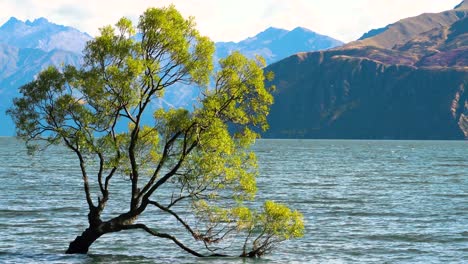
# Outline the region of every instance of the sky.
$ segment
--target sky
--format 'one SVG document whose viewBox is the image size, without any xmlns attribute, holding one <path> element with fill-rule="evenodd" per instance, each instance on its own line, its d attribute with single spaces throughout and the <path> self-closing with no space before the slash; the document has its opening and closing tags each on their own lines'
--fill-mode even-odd
<svg viewBox="0 0 468 264">
<path fill-rule="evenodd" d="M 194 16 L 197 26 L 201 33 L 208 36 L 215 41 L 238 41 L 253 36 L 271 26 L 290 30 L 299 26 L 307 28 L 321 34 L 327 35 L 346 42 L 355 40 L 371 29 L 383 27 L 400 19 L 426 13 L 440 12 L 451 9 L 462 0 L 0 0 L 0 25 L 7 21 L 10 17 L 15 17 L 23 21 L 43 17 L 55 23 L 74 27 L 93 36 L 97 35 L 99 28 L 105 25 L 114 24 L 120 18 L 124 16 L 136 22 L 141 14 L 149 7 L 159 7 L 166 6 L 172 3 L 185 17 Z"/>
</svg>

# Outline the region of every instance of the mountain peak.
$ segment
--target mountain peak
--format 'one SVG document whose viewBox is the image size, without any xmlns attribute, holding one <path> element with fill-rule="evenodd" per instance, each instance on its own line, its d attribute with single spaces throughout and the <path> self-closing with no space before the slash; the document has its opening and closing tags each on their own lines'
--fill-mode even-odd
<svg viewBox="0 0 468 264">
<path fill-rule="evenodd" d="M 1 26 L 0 27 L 1 28 L 5 28 L 14 27 L 14 26 L 19 24 L 23 24 L 24 23 L 20 20 L 19 20 L 15 17 L 11 17 L 8 21 Z"/>
<path fill-rule="evenodd" d="M 295 28 L 289 32 L 289 35 L 302 36 L 309 38 L 314 37 L 320 35 L 315 32 L 309 29 L 302 27 L 297 27 Z"/>
<path fill-rule="evenodd" d="M 287 30 L 271 26 L 269 27 L 265 30 L 262 32 L 280 32 L 285 31 Z"/>
<path fill-rule="evenodd" d="M 45 18 L 43 17 L 35 19 L 32 23 L 29 19 L 25 23 L 30 26 L 36 26 L 45 25 L 51 23 Z"/>
<path fill-rule="evenodd" d="M 279 38 L 288 33 L 288 31 L 287 30 L 273 27 L 270 27 L 258 34 L 252 38 L 248 38 L 252 41 L 253 40 L 259 39 L 266 40 L 270 40 Z"/>
<path fill-rule="evenodd" d="M 16 17 L 12 17 L 5 23 L 15 23 L 22 22 L 16 18 Z"/>
<path fill-rule="evenodd" d="M 468 0 L 465 0 L 463 1 L 454 8 L 456 9 L 468 9 Z"/>
<path fill-rule="evenodd" d="M 284 33 L 288 32 L 287 30 L 279 28 L 274 27 L 270 27 L 268 28 L 262 32 L 256 35 L 275 35 Z"/>
<path fill-rule="evenodd" d="M 295 28 L 291 31 L 307 32 L 313 32 L 312 30 L 302 27 L 301 28 L 300 26 Z"/>
<path fill-rule="evenodd" d="M 15 17 L 11 17 L 5 24 L 0 27 L 1 28 L 12 28 L 18 26 L 23 26 L 25 25 L 29 27 L 36 27 L 45 26 L 53 23 L 50 23 L 47 19 L 43 17 L 35 19 L 34 21 L 26 20 L 26 22 L 22 22 L 24 21 L 18 19 Z"/>
</svg>

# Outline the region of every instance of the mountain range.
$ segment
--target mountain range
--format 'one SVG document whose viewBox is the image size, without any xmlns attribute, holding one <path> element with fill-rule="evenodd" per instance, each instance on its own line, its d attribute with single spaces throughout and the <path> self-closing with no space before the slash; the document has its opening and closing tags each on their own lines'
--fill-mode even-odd
<svg viewBox="0 0 468 264">
<path fill-rule="evenodd" d="M 300 53 L 273 64 L 266 69 L 275 72 L 276 77 L 273 83 L 277 86 L 275 101 L 269 117 L 270 130 L 263 136 L 277 138 L 333 138 L 356 139 L 468 139 L 468 1 L 465 0 L 453 10 L 403 19 L 386 27 L 370 31 L 358 40 L 337 48 L 324 51 Z"/>
<path fill-rule="evenodd" d="M 71 27 L 59 25 L 53 23 L 44 18 L 40 18 L 33 21 L 21 21 L 13 17 L 0 27 L 0 135 L 14 135 L 14 127 L 9 117 L 5 115 L 5 111 L 11 104 L 13 98 L 18 95 L 18 87 L 32 80 L 38 72 L 50 65 L 60 66 L 67 64 L 78 66 L 82 63 L 82 52 L 86 44 L 92 37 Z M 248 56 L 253 58 L 257 54 L 264 56 L 268 64 L 299 52 L 331 48 L 344 44 L 339 41 L 329 37 L 318 34 L 310 30 L 299 27 L 291 31 L 275 28 L 269 28 L 255 36 L 239 42 L 215 42 L 216 48 L 215 60 L 224 57 L 235 50 L 239 50 Z M 179 86 L 171 88 L 165 93 L 165 97 L 155 103 L 155 107 L 189 107 L 194 104 L 199 93 L 196 88 Z"/>
<path fill-rule="evenodd" d="M 277 88 L 274 94 L 275 100 L 269 116 L 270 129 L 262 136 L 272 138 L 332 138 L 355 139 L 468 139 L 468 0 L 464 0 L 452 10 L 438 13 L 428 13 L 398 21 L 382 28 L 370 30 L 357 40 L 344 45 L 336 40 L 299 27 L 290 31 L 276 28 L 269 28 L 255 36 L 239 42 L 217 42 L 215 59 L 222 58 L 237 49 L 251 58 L 257 54 L 264 56 L 269 65 L 266 70 L 275 72 L 273 83 Z M 0 135 L 13 135 L 13 123 L 5 115 L 5 111 L 11 104 L 12 98 L 18 95 L 18 87 L 32 80 L 39 71 L 49 65 L 73 64 L 79 66 L 82 61 L 82 49 L 91 36 L 69 27 L 54 24 L 43 18 L 25 22 L 12 18 L 0 28 Z M 190 87 L 172 87 L 155 107 L 191 107 L 198 94 L 198 90 Z"/>
</svg>

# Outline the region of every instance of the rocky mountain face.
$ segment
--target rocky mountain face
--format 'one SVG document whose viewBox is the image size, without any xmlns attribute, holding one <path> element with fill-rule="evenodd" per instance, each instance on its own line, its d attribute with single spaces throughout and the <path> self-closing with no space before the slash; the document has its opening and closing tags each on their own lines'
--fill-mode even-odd
<svg viewBox="0 0 468 264">
<path fill-rule="evenodd" d="M 468 4 L 465 0 L 456 9 L 436 14 L 424 14 L 417 17 L 405 19 L 381 29 L 370 31 L 359 40 L 333 50 L 298 54 L 271 65 L 267 69 L 276 73 L 274 83 L 277 87 L 274 104 L 269 117 L 270 130 L 263 136 L 281 138 L 342 138 L 367 139 L 468 139 Z"/>
<path fill-rule="evenodd" d="M 18 95 L 18 88 L 22 85 L 32 80 L 36 74 L 45 68 L 51 65 L 59 66 L 69 64 L 79 66 L 82 61 L 82 51 L 87 41 L 91 39 L 90 36 L 73 28 L 54 24 L 43 18 L 32 21 L 23 22 L 13 17 L 0 27 L 0 135 L 14 135 L 14 127 L 10 118 L 5 115 L 5 110 L 11 106 L 12 99 Z"/>
</svg>

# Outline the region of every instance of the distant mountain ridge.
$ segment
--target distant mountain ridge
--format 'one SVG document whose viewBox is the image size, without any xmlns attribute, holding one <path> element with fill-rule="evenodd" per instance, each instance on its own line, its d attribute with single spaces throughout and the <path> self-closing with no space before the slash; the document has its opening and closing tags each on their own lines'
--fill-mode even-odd
<svg viewBox="0 0 468 264">
<path fill-rule="evenodd" d="M 236 43 L 232 42 L 220 42 L 216 43 L 216 57 L 219 58 L 225 57 L 233 51 L 237 50 L 249 57 L 253 57 L 255 55 L 259 55 L 265 58 L 267 65 L 285 58 L 291 55 L 301 52 L 324 50 L 343 45 L 344 43 L 340 41 L 324 35 L 322 35 L 308 29 L 301 27 L 297 27 L 290 31 L 278 28 L 271 27 L 255 36 Z"/>
<path fill-rule="evenodd" d="M 263 136 L 277 138 L 334 138 L 357 139 L 468 139 L 468 5 L 466 0 L 455 9 L 435 14 L 423 14 L 416 17 L 404 19 L 380 29 L 370 31 L 359 40 L 331 50 L 316 52 L 301 53 L 270 65 L 267 69 L 275 72 L 276 79 L 273 83 L 277 86 L 275 101 L 269 116 L 270 130 Z"/>
<path fill-rule="evenodd" d="M 406 18 L 382 28 L 373 30 L 363 35 L 359 40 L 349 43 L 341 48 L 365 46 L 372 46 L 391 49 L 396 45 L 400 45 L 405 43 L 412 39 L 413 37 L 436 28 L 443 27 L 448 27 L 460 19 L 466 16 L 466 5 L 464 1 L 459 8 L 439 13 L 427 13 L 414 17 Z"/>
<path fill-rule="evenodd" d="M 24 22 L 13 17 L 12 16 L 0 29 L 0 43 L 2 43 L 19 48 L 28 48 L 39 49 L 48 52 L 54 50 L 62 50 L 80 54 L 84 48 L 87 41 L 91 39 L 91 36 L 78 30 L 73 28 L 55 24 L 50 22 L 45 18 L 39 18 L 31 22 L 28 20 Z"/>
</svg>

